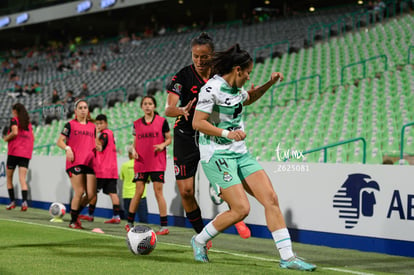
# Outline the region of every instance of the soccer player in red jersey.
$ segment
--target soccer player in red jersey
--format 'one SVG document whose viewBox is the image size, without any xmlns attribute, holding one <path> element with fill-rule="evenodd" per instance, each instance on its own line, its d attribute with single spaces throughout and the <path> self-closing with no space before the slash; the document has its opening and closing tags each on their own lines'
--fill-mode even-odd
<svg viewBox="0 0 414 275">
<path fill-rule="evenodd" d="M 7 186 L 10 199 L 10 204 L 5 208 L 8 210 L 14 209 L 16 205 L 13 184 L 13 176 L 16 166 L 19 166 L 19 179 L 21 187 L 22 197 L 21 211 L 25 211 L 29 208 L 27 202 L 28 188 L 26 178 L 28 168 L 30 159 L 31 159 L 34 145 L 34 139 L 32 127 L 28 113 L 24 105 L 20 103 L 17 103 L 12 106 L 12 116 L 7 135 L 3 137 L 4 141 L 8 142 L 8 151 L 6 175 L 7 181 Z"/>
<path fill-rule="evenodd" d="M 71 203 L 71 219 L 69 227 L 76 229 L 83 229 L 78 218 L 80 210 L 90 202 L 96 195 L 95 158 L 96 160 L 96 127 L 90 116 L 87 102 L 82 99 L 75 102 L 75 118 L 66 124 L 59 137 L 57 142 L 57 146 L 66 151 L 66 172 L 68 173 L 74 193 Z"/>
<path fill-rule="evenodd" d="M 96 163 L 95 170 L 97 181 L 97 192 L 103 189 L 103 193 L 110 196 L 113 206 L 113 217 L 104 223 L 119 224 L 120 222 L 120 204 L 117 192 L 118 167 L 117 164 L 117 155 L 115 141 L 113 133 L 108 127 L 107 117 L 103 114 L 99 114 L 95 119 L 95 123 L 98 131 L 98 142 L 96 156 Z M 97 195 L 89 202 L 88 215 L 79 215 L 80 220 L 84 220 L 93 221 L 94 217 L 94 213 L 97 201 Z"/>
<path fill-rule="evenodd" d="M 124 227 L 128 231 L 132 228 L 136 211 L 141 197 L 145 187 L 145 183 L 151 178 L 160 214 L 160 222 L 161 228 L 155 233 L 158 235 L 164 235 L 169 234 L 167 215 L 167 205 L 163 193 L 164 175 L 166 168 L 166 148 L 172 141 L 170 130 L 167 120 L 159 115 L 155 110 L 157 104 L 155 98 L 151 96 L 144 96 L 141 102 L 141 107 L 144 112 L 144 116 L 134 122 L 133 129 L 134 140 L 133 149 L 133 156 L 135 159 L 134 168 L 135 176 L 133 181 L 136 182 L 136 189 L 135 194 L 131 201 L 128 216 L 128 224 Z"/>
</svg>

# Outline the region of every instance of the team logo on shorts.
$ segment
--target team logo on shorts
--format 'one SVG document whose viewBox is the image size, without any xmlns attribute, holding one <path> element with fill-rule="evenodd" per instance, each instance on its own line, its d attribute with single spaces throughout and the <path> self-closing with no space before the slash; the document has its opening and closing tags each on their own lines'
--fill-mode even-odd
<svg viewBox="0 0 414 275">
<path fill-rule="evenodd" d="M 227 172 L 224 172 L 223 175 L 223 180 L 226 182 L 230 182 L 232 180 L 232 176 Z"/>
<path fill-rule="evenodd" d="M 77 167 L 76 168 L 75 166 L 74 171 L 78 173 L 81 172 L 81 168 Z"/>
<path fill-rule="evenodd" d="M 174 171 L 176 176 L 179 175 L 180 171 L 179 167 L 177 166 L 179 165 L 174 165 Z"/>
</svg>

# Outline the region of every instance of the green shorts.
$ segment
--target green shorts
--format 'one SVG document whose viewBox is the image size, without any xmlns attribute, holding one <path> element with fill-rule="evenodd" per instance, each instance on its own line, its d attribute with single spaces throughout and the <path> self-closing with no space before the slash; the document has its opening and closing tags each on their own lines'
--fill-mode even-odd
<svg viewBox="0 0 414 275">
<path fill-rule="evenodd" d="M 221 194 L 220 188 L 225 189 L 231 186 L 242 183 L 240 182 L 250 175 L 255 172 L 263 169 L 259 163 L 248 153 L 235 157 L 228 157 L 220 155 L 213 155 L 209 162 L 201 161 L 202 166 L 205 174 L 212 185 L 215 189 L 218 194 Z"/>
</svg>

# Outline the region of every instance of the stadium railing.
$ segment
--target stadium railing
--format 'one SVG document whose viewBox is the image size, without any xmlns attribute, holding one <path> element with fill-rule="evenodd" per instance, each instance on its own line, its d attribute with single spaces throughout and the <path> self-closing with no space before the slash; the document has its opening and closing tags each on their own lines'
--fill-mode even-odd
<svg viewBox="0 0 414 275">
<path fill-rule="evenodd" d="M 276 85 L 272 88 L 270 95 L 270 106 L 272 109 L 273 105 L 274 91 L 278 88 L 285 86 L 293 85 L 295 86 L 294 91 L 294 98 L 290 99 L 296 101 L 299 99 L 298 96 L 298 83 L 302 81 L 308 80 L 316 78 L 318 79 L 318 92 L 320 95 L 321 91 L 321 76 L 318 74 L 313 75 L 304 77 L 303 77 L 299 79 L 284 83 Z"/>
<path fill-rule="evenodd" d="M 327 163 L 327 158 L 328 154 L 327 153 L 327 149 L 334 147 L 340 146 L 345 144 L 360 141 L 362 141 L 363 145 L 363 150 L 362 163 L 365 164 L 366 162 L 366 140 L 362 137 L 355 137 L 357 138 L 353 138 L 346 140 L 337 142 L 332 144 L 326 145 L 313 149 L 307 150 L 303 152 L 302 151 L 302 155 L 308 154 L 324 150 L 324 163 Z M 288 161 L 288 159 L 285 159 L 285 161 Z"/>
<path fill-rule="evenodd" d="M 79 76 L 79 72 L 76 70 L 71 70 L 73 71 L 66 72 L 50 78 L 45 81 L 45 85 L 46 85 L 53 81 L 54 80 L 62 80 L 66 77 L 70 75 L 75 75 Z"/>
<path fill-rule="evenodd" d="M 157 80 L 162 80 L 162 90 L 165 90 L 166 88 L 167 82 L 169 78 L 170 77 L 174 76 L 175 73 L 168 73 L 161 76 L 153 78 L 147 79 L 144 83 L 144 93 L 142 94 L 147 95 L 148 93 L 148 88 L 147 88 L 149 83 L 159 81 Z"/>
<path fill-rule="evenodd" d="M 45 116 L 49 115 L 55 116 L 61 119 L 65 118 L 64 117 L 65 109 L 64 105 L 60 104 L 54 104 L 56 105 L 44 106 L 44 107 L 29 111 L 28 113 L 33 114 L 39 113 L 39 118 L 47 117 Z M 58 114 L 59 114 L 59 116 L 55 115 Z"/>
<path fill-rule="evenodd" d="M 404 155 L 404 142 L 405 130 L 407 127 L 414 126 L 414 122 L 409 122 L 411 123 L 408 123 L 402 126 L 401 131 L 401 135 L 400 152 L 400 160 L 402 160 Z"/>
<path fill-rule="evenodd" d="M 325 24 L 319 23 L 313 24 L 309 26 L 307 31 L 308 33 L 307 37 L 310 44 L 311 45 L 315 44 L 314 43 L 315 37 L 317 31 L 320 30 L 322 31 L 322 39 L 325 39 L 325 35 L 328 40 L 329 40 L 331 34 L 331 30 L 332 26 L 338 25 L 338 35 L 340 35 L 345 32 L 346 28 L 346 23 L 345 19 L 342 17 L 337 20 L 337 21 L 330 23 Z"/>
<path fill-rule="evenodd" d="M 388 69 L 388 57 L 385 55 L 380 55 L 372 57 L 356 62 L 352 63 L 351 63 L 342 67 L 341 70 L 341 85 L 344 85 L 344 73 L 345 69 L 355 66 L 360 65 L 364 66 L 363 67 L 363 74 L 362 79 L 366 78 L 366 66 L 367 62 L 377 59 L 381 59 L 380 58 L 384 59 L 384 71 L 387 71 Z"/>
<path fill-rule="evenodd" d="M 326 37 L 329 41 L 332 26 L 338 25 L 338 35 L 346 31 L 346 20 L 350 18 L 352 19 L 351 30 L 356 31 L 360 30 L 361 26 L 361 18 L 365 18 L 366 25 L 374 24 L 378 22 L 383 22 L 383 20 L 397 15 L 397 1 L 395 0 L 385 1 L 385 6 L 381 7 L 377 10 L 369 10 L 365 11 L 361 10 L 349 13 L 342 16 L 336 21 L 331 23 L 324 24 L 320 23 L 313 24 L 308 27 L 307 34 L 307 38 L 310 45 L 313 45 L 317 31 L 322 31 L 322 37 L 323 41 Z M 399 1 L 399 5 L 400 15 L 404 14 L 405 7 L 411 8 L 411 4 L 410 0 L 403 0 Z"/>
<path fill-rule="evenodd" d="M 412 64 L 410 63 L 411 57 L 411 52 L 414 48 L 414 45 L 410 45 L 412 46 L 409 46 L 408 50 L 407 59 L 407 64 Z"/>
<path fill-rule="evenodd" d="M 46 148 L 46 155 L 50 155 L 51 147 L 53 146 L 57 146 L 56 143 L 50 143 L 52 144 L 39 145 L 34 147 L 33 150 L 34 151 L 36 151 L 40 149 Z"/>
<path fill-rule="evenodd" d="M 274 48 L 279 45 L 285 44 L 287 45 L 287 49 L 286 53 L 289 54 L 290 44 L 291 43 L 287 40 L 283 40 L 285 41 L 282 41 L 265 45 L 260 47 L 255 48 L 253 52 L 253 66 L 255 66 L 256 65 L 257 53 L 262 50 L 265 49 L 270 48 L 271 50 L 270 56 L 273 56 L 274 52 Z"/>
<path fill-rule="evenodd" d="M 116 88 L 106 91 L 96 94 L 86 97 L 86 99 L 94 98 L 103 96 L 103 106 L 106 106 L 107 102 L 108 95 L 113 93 L 117 93 L 118 91 L 122 91 L 123 95 L 123 101 L 127 101 L 127 93 L 126 88 L 122 87 L 118 87 L 120 88 Z"/>
</svg>

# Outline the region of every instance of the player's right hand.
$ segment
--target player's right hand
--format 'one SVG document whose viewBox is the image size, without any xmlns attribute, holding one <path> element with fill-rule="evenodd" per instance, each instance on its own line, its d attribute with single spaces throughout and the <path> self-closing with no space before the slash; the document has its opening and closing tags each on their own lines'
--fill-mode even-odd
<svg viewBox="0 0 414 275">
<path fill-rule="evenodd" d="M 73 162 L 74 160 L 74 156 L 73 152 L 71 148 L 68 148 L 66 151 L 66 157 L 68 161 Z"/>
</svg>

